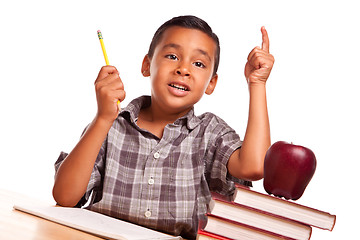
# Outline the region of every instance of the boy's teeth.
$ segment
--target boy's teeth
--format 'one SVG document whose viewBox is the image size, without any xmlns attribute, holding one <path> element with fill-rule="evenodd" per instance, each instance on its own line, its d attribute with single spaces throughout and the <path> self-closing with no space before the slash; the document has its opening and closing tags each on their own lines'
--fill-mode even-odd
<svg viewBox="0 0 360 240">
<path fill-rule="evenodd" d="M 170 84 L 170 86 L 178 89 L 183 91 L 187 91 L 187 88 L 179 85 L 174 84 Z"/>
</svg>

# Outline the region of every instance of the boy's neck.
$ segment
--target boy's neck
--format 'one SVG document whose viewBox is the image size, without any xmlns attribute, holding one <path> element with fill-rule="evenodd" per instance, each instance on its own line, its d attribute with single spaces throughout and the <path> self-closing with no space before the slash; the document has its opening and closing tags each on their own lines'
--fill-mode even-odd
<svg viewBox="0 0 360 240">
<path fill-rule="evenodd" d="M 190 109 L 180 112 L 166 112 L 159 108 L 158 108 L 152 104 L 147 108 L 143 109 L 139 112 L 144 114 L 143 117 L 145 117 L 147 121 L 151 122 L 168 123 L 172 123 L 176 121 L 179 118 L 187 114 L 190 110 Z"/>
<path fill-rule="evenodd" d="M 179 112 L 175 112 L 165 111 L 157 105 L 152 102 L 151 105 L 146 108 L 142 108 L 139 113 L 137 123 L 139 127 L 147 130 L 152 133 L 156 136 L 160 138 L 161 138 L 165 127 L 168 124 L 173 123 L 178 119 L 183 116 L 187 114 L 191 109 L 187 109 L 183 111 Z"/>
</svg>

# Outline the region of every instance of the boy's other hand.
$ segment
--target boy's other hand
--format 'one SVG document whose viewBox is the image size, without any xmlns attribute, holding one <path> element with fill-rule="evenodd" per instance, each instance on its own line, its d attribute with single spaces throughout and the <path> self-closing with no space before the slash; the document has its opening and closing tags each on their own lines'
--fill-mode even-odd
<svg viewBox="0 0 360 240">
<path fill-rule="evenodd" d="M 245 76 L 248 84 L 257 83 L 263 83 L 265 84 L 269 76 L 274 63 L 274 58 L 269 52 L 269 40 L 267 32 L 264 26 L 261 28 L 262 36 L 262 47 L 255 47 L 250 53 L 247 59 L 248 60 L 245 66 Z"/>
<path fill-rule="evenodd" d="M 113 66 L 103 66 L 100 71 L 96 80 L 94 84 L 95 86 L 97 102 L 98 108 L 97 117 L 112 123 L 116 118 L 120 110 L 118 107 L 117 102 L 118 100 L 122 101 L 125 99 L 125 95 L 124 86 L 120 78 L 118 70 Z"/>
</svg>

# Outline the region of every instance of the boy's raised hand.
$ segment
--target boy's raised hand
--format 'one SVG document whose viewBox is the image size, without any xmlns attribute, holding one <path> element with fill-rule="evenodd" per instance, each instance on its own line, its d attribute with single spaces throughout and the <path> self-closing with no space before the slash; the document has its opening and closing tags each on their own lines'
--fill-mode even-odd
<svg viewBox="0 0 360 240">
<path fill-rule="evenodd" d="M 269 76 L 274 63 L 274 58 L 269 52 L 269 40 L 267 32 L 264 26 L 261 28 L 262 36 L 262 47 L 256 47 L 252 50 L 248 56 L 247 60 L 248 60 L 245 66 L 245 76 L 248 84 L 257 83 L 263 83 L 265 84 Z"/>
<path fill-rule="evenodd" d="M 125 99 L 125 95 L 124 86 L 120 78 L 118 70 L 113 66 L 103 66 L 100 71 L 96 80 L 94 84 L 95 86 L 97 102 L 98 108 L 97 117 L 103 119 L 112 123 L 116 118 L 120 110 L 117 104 L 118 100 L 122 101 Z"/>
</svg>

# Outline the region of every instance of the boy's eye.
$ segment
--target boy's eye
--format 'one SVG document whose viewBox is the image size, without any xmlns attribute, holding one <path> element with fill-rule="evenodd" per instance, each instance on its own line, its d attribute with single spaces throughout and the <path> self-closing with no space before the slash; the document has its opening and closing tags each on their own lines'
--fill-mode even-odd
<svg viewBox="0 0 360 240">
<path fill-rule="evenodd" d="M 165 56 L 167 58 L 173 60 L 177 60 L 179 59 L 175 56 L 177 55 L 171 54 L 169 54 Z"/>
<path fill-rule="evenodd" d="M 203 63 L 199 62 L 195 62 L 194 64 L 196 67 L 205 68 L 205 65 Z"/>
</svg>

